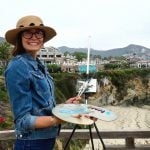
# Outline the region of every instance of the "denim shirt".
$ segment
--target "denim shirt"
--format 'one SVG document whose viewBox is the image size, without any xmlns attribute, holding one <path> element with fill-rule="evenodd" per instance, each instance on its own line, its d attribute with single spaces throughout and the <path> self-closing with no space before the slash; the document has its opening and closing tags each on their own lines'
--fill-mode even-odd
<svg viewBox="0 0 150 150">
<path fill-rule="evenodd" d="M 35 126 L 35 121 L 38 116 L 52 116 L 52 109 L 55 105 L 54 90 L 54 86 L 52 77 L 49 74 L 45 67 L 41 63 L 38 59 L 36 60 L 29 54 L 22 54 L 17 56 L 11 60 L 5 72 L 5 77 L 6 85 L 8 92 L 12 109 L 14 116 L 15 129 L 16 133 L 16 137 L 19 139 L 39 139 L 54 138 L 57 136 L 58 130 L 58 126 L 54 126 L 46 128 L 36 129 Z"/>
</svg>

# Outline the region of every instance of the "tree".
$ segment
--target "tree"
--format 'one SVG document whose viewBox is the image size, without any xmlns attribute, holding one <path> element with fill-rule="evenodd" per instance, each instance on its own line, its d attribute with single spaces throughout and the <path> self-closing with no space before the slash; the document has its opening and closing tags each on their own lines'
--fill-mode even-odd
<svg viewBox="0 0 150 150">
<path fill-rule="evenodd" d="M 5 64 L 7 65 L 11 57 L 10 53 L 11 47 L 11 45 L 10 44 L 6 42 L 2 42 L 1 44 L 0 42 L 0 61 L 7 62 Z M 5 66 L 4 65 L 4 67 L 5 67 Z"/>
<path fill-rule="evenodd" d="M 74 52 L 73 55 L 74 56 L 76 57 L 78 61 L 82 61 L 83 58 L 87 58 L 87 54 L 83 52 Z"/>
<path fill-rule="evenodd" d="M 92 55 L 91 53 L 90 57 L 94 60 L 97 60 L 95 59 L 100 60 L 102 59 L 101 55 Z"/>
<path fill-rule="evenodd" d="M 67 56 L 69 54 L 70 56 L 70 54 L 67 50 L 65 53 L 64 51 L 64 56 Z"/>
<path fill-rule="evenodd" d="M 51 73 L 56 73 L 61 72 L 61 68 L 60 65 L 54 64 L 49 64 L 48 66 L 47 64 L 48 71 Z"/>
</svg>

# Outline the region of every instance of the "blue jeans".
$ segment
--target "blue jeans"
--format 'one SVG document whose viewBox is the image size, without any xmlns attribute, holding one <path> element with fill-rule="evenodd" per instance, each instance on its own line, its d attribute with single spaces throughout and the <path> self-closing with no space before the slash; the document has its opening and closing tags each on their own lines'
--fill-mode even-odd
<svg viewBox="0 0 150 150">
<path fill-rule="evenodd" d="M 30 140 L 23 140 L 17 139 L 15 143 L 14 150 L 53 150 L 53 149 L 55 142 L 55 138 L 50 138 L 52 139 L 46 139 Z"/>
</svg>

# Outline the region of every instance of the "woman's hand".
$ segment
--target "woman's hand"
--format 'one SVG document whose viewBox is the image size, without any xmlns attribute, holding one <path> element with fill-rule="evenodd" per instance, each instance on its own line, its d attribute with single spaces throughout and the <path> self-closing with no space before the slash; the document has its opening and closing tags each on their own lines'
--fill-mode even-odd
<svg viewBox="0 0 150 150">
<path fill-rule="evenodd" d="M 76 97 L 69 98 L 65 103 L 67 104 L 72 103 L 76 104 L 80 103 L 81 97 L 80 96 L 76 96 Z"/>
<path fill-rule="evenodd" d="M 72 115 L 73 117 L 78 118 L 85 117 L 90 119 L 94 121 L 95 123 L 98 119 L 87 114 L 78 114 L 76 115 Z"/>
</svg>

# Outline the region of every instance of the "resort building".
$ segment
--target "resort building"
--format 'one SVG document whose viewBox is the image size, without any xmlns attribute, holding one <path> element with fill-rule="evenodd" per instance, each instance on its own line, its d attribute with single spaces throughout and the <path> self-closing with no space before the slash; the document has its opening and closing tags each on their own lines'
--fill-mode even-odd
<svg viewBox="0 0 150 150">
<path fill-rule="evenodd" d="M 38 54 L 39 59 L 45 64 L 61 64 L 63 61 L 63 55 L 58 49 L 51 46 L 52 47 L 43 47 L 39 53 Z"/>
</svg>

